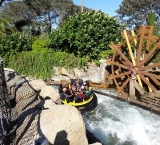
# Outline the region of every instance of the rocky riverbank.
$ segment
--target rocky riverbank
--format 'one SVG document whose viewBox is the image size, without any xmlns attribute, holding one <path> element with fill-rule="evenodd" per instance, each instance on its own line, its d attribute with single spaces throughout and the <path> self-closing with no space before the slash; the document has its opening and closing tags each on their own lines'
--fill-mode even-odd
<svg viewBox="0 0 160 145">
<path fill-rule="evenodd" d="M 101 145 L 100 140 L 96 140 L 92 133 L 86 133 L 85 123 L 79 111 L 74 107 L 67 105 L 62 105 L 59 95 L 53 87 L 46 85 L 44 81 L 40 80 L 31 80 L 23 76 L 17 75 L 15 71 L 10 69 L 5 69 L 5 77 L 7 85 L 8 94 L 11 99 L 11 116 L 10 133 L 7 139 L 7 144 L 22 144 L 26 145 L 31 144 L 39 144 L 70 145 L 88 145 L 89 143 L 97 145 Z"/>
<path fill-rule="evenodd" d="M 108 80 L 108 76 L 110 76 L 111 72 L 111 66 L 109 65 L 107 65 L 105 58 L 104 60 L 100 60 L 100 66 L 98 66 L 94 63 L 88 63 L 88 64 L 87 68 L 84 69 L 74 68 L 71 70 L 67 70 L 69 69 L 63 68 L 53 67 L 54 76 L 53 76 L 45 81 L 47 82 L 45 83 L 50 84 L 59 84 L 64 82 L 68 82 L 69 83 L 71 79 L 82 79 L 84 81 L 89 81 L 91 86 L 100 88 L 104 88 L 113 87 L 113 80 Z"/>
</svg>

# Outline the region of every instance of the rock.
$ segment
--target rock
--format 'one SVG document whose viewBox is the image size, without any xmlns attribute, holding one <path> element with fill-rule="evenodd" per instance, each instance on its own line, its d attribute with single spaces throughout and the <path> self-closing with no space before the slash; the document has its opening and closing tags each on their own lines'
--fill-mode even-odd
<svg viewBox="0 0 160 145">
<path fill-rule="evenodd" d="M 86 130 L 84 122 L 82 117 L 78 110 L 74 107 L 67 105 L 54 105 L 53 107 L 47 110 L 42 111 L 40 118 L 40 127 L 42 132 L 51 144 L 58 145 L 69 145 L 67 144 L 74 145 L 88 145 L 88 142 L 86 136 Z"/>
<path fill-rule="evenodd" d="M 15 97 L 16 105 L 16 109 L 18 113 L 18 115 L 20 115 L 22 111 L 28 108 L 29 105 L 31 107 L 29 108 L 34 108 L 35 104 L 33 103 L 40 103 L 36 101 L 38 101 L 38 96 L 37 91 L 36 91 L 31 87 L 30 86 L 27 82 L 25 82 L 21 85 L 16 87 L 15 90 Z"/>
<path fill-rule="evenodd" d="M 61 80 L 60 76 L 54 76 L 50 79 L 55 82 L 53 83 L 55 84 L 60 84 L 62 80 Z"/>
<path fill-rule="evenodd" d="M 34 89 L 38 91 L 38 90 L 42 90 L 40 89 L 46 86 L 47 86 L 43 80 L 39 79 L 40 80 L 33 80 L 28 83 L 34 88 Z"/>
<path fill-rule="evenodd" d="M 60 76 L 55 76 L 50 79 L 54 81 L 54 84 L 67 83 L 71 83 L 70 77 L 63 75 L 58 75 Z"/>
<path fill-rule="evenodd" d="M 40 118 L 41 110 L 35 109 L 36 108 L 32 108 L 28 110 L 27 110 L 21 114 L 18 118 L 17 126 L 16 131 L 16 136 L 12 144 L 21 145 L 32 145 L 37 144 L 42 142 L 46 139 L 42 132 L 39 123 L 40 125 Z"/>
<path fill-rule="evenodd" d="M 40 103 L 35 106 L 35 108 L 40 109 L 47 109 L 52 108 L 53 104 L 54 105 L 56 104 L 50 99 L 48 100 L 41 100 Z"/>
<path fill-rule="evenodd" d="M 112 86 L 113 82 L 113 81 L 108 80 L 108 76 L 112 75 L 111 74 L 111 72 L 106 70 L 107 65 L 108 67 L 107 60 L 108 59 L 101 59 L 100 62 L 101 62 L 100 67 L 98 66 L 94 63 L 93 62 L 89 63 L 88 63 L 87 67 L 83 70 L 78 68 L 73 68 L 73 73 L 72 71 L 70 72 L 65 68 L 63 68 L 61 69 L 57 67 L 53 67 L 54 71 L 57 76 L 52 77 L 51 80 L 54 80 L 54 84 L 67 83 L 69 83 L 68 80 L 64 80 L 64 78 L 63 77 L 59 77 L 59 74 L 61 74 L 65 76 L 67 76 L 72 79 L 82 79 L 84 81 L 89 81 L 95 84 L 100 84 L 98 85 L 104 84 L 101 86 L 108 87 L 109 87 L 110 83 Z M 86 69 L 87 71 L 87 72 L 85 71 Z M 110 69 L 110 66 L 109 67 Z"/>
<path fill-rule="evenodd" d="M 9 135 L 8 144 L 21 144 L 25 145 L 32 144 L 45 144 L 63 145 L 67 144 L 74 145 L 88 145 L 88 141 L 86 135 L 86 131 L 85 124 L 81 115 L 77 108 L 67 105 L 61 105 L 61 102 L 59 94 L 52 86 L 47 86 L 43 80 L 32 80 L 28 79 L 24 76 L 20 76 L 14 71 L 7 68 L 5 76 L 7 79 L 7 86 L 10 90 L 9 89 L 10 94 L 14 96 L 12 99 L 15 100 L 14 105 L 15 105 L 12 109 L 12 113 L 14 117 L 12 117 L 12 128 L 14 125 L 14 128 Z M 61 74 L 61 82 L 66 82 L 70 83 L 70 78 Z M 85 71 L 80 75 L 85 77 Z M 39 99 L 41 96 L 42 100 Z"/>
<path fill-rule="evenodd" d="M 41 88 L 41 90 L 39 94 L 41 97 L 42 95 L 42 98 L 46 99 L 44 98 L 49 98 L 54 102 L 60 104 L 61 104 L 60 96 L 58 92 L 51 86 L 43 86 L 45 87 Z"/>
<path fill-rule="evenodd" d="M 85 82 L 90 80 L 90 78 L 88 77 L 82 77 L 81 79 Z"/>
<path fill-rule="evenodd" d="M 54 67 L 53 65 L 53 70 L 55 75 L 57 76 L 60 75 L 60 68 L 58 67 Z"/>
<path fill-rule="evenodd" d="M 74 73 L 76 78 L 88 77 L 88 76 L 87 72 L 84 72 L 84 70 L 81 70 L 77 68 L 74 68 Z"/>
<path fill-rule="evenodd" d="M 106 81 L 107 76 L 108 74 L 105 68 L 106 68 L 107 65 L 106 60 L 101 60 L 100 68 L 100 72 L 102 83 L 105 83 Z"/>
<path fill-rule="evenodd" d="M 15 70 L 8 68 L 4 68 L 5 76 L 6 82 L 8 82 L 12 80 L 16 83 L 18 81 L 24 78 L 22 77 L 24 76 L 19 76 L 16 72 Z"/>
<path fill-rule="evenodd" d="M 7 82 L 6 80 L 7 90 L 8 88 L 8 94 L 10 95 L 10 99 L 11 99 L 15 98 L 16 88 L 21 84 L 23 83 L 21 82 L 25 82 L 24 78 L 23 78 L 20 76 L 15 76 L 14 78 L 10 79 L 9 78 Z"/>
<path fill-rule="evenodd" d="M 68 70 L 63 67 L 61 70 L 61 74 L 68 76 L 71 78 L 74 78 L 74 73 L 72 71 L 72 73 L 68 71 Z"/>
<path fill-rule="evenodd" d="M 89 76 L 90 81 L 93 83 L 98 83 L 98 84 L 102 83 L 101 72 L 100 68 L 96 66 L 91 66 L 93 65 L 89 66 L 89 68 L 87 72 Z"/>
</svg>

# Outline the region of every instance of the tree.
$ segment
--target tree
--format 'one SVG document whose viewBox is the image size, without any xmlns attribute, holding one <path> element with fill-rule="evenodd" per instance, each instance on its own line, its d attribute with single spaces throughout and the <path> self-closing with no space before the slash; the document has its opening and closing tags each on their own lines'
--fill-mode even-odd
<svg viewBox="0 0 160 145">
<path fill-rule="evenodd" d="M 74 53 L 76 56 L 81 57 L 88 57 L 90 61 L 91 60 L 99 60 L 100 56 L 100 53 L 103 51 L 110 50 L 109 44 L 112 42 L 118 43 L 119 41 L 120 43 L 121 35 L 120 33 L 123 28 L 119 23 L 114 17 L 110 17 L 105 13 L 100 12 L 102 11 L 96 11 L 92 10 L 87 12 L 78 13 L 73 16 L 68 18 L 63 24 L 59 26 L 57 30 L 55 30 L 50 34 L 50 38 L 48 42 L 47 41 L 47 46 L 55 51 L 64 51 L 70 53 Z"/>
<path fill-rule="evenodd" d="M 152 12 L 156 14 L 156 16 L 159 16 L 160 12 L 160 1 L 158 0 L 123 0 L 118 10 L 115 11 L 118 13 L 118 17 L 120 21 L 126 24 L 127 24 L 128 27 L 136 27 L 136 28 L 140 26 L 140 25 L 144 25 L 144 24 L 148 25 L 149 23 L 148 18 L 150 13 Z"/>
<path fill-rule="evenodd" d="M 1 7 L 2 3 L 9 1 L 24 1 L 22 0 L 0 0 L 0 5 Z"/>
<path fill-rule="evenodd" d="M 10 3 L 5 3 L 5 4 L 1 9 L 2 14 L 1 15 L 5 18 L 9 20 L 14 23 L 17 30 L 20 31 L 22 30 L 23 26 L 28 25 L 31 23 L 31 18 L 30 18 L 32 14 L 32 20 L 33 18 L 34 12 L 30 10 L 29 11 L 29 7 L 25 5 L 25 4 L 21 2 L 22 3 L 18 2 L 8 2 Z"/>
<path fill-rule="evenodd" d="M 46 32 L 44 33 L 50 34 L 51 30 L 57 26 L 58 24 L 62 24 L 65 20 L 68 17 L 80 11 L 80 7 L 73 4 L 72 0 L 25 0 L 22 2 L 23 1 L 10 2 L 5 4 L 2 8 L 2 13 L 4 17 L 12 21 L 15 25 L 18 31 L 23 31 L 23 27 L 26 26 L 30 29 L 34 35 L 40 34 L 42 32 Z M 86 7 L 85 10 L 87 9 Z"/>
<path fill-rule="evenodd" d="M 5 0 L 0 0 L 0 7 L 4 1 Z"/>
<path fill-rule="evenodd" d="M 15 28 L 13 24 L 8 20 L 0 16 L 0 23 L 1 21 L 0 26 L 0 40 L 1 38 L 2 37 L 7 34 L 11 34 L 11 33 L 15 32 Z"/>
</svg>

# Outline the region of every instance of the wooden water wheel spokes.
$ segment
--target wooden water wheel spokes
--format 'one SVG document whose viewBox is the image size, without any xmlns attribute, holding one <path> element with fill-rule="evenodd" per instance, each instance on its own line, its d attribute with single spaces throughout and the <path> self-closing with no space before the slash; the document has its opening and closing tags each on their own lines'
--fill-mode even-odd
<svg viewBox="0 0 160 145">
<path fill-rule="evenodd" d="M 160 76 L 156 74 L 153 73 L 153 69 L 160 66 L 160 62 L 154 63 L 155 58 L 159 55 L 160 55 L 160 38 L 153 36 L 152 37 L 153 27 L 151 26 L 141 26 L 139 30 L 139 32 L 138 36 L 135 36 L 134 32 L 130 30 L 131 35 L 128 37 L 126 30 L 123 31 L 122 35 L 125 40 L 121 43 L 117 45 L 113 44 L 109 45 L 114 51 L 114 53 L 111 60 L 108 60 L 107 63 L 111 64 L 112 74 L 109 78 L 109 79 L 113 79 L 117 88 L 117 94 L 121 94 L 125 97 L 131 96 L 129 97 L 134 97 L 138 95 L 142 95 L 146 92 L 155 92 L 159 89 L 160 85 Z"/>
</svg>

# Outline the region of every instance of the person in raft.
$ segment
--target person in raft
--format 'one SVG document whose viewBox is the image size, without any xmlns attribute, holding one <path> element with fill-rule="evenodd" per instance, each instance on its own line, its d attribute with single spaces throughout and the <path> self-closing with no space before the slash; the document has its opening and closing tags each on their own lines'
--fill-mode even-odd
<svg viewBox="0 0 160 145">
<path fill-rule="evenodd" d="M 68 102 L 72 102 L 77 96 L 81 97 L 81 99 L 85 99 L 85 95 L 90 95 L 91 91 L 91 89 L 87 84 L 85 81 L 82 86 L 79 86 L 75 83 L 77 82 L 73 82 L 70 88 L 68 84 L 63 85 L 63 90 L 62 88 L 63 92 L 63 93 L 65 97 Z"/>
<path fill-rule="evenodd" d="M 60 90 L 61 94 L 62 92 L 64 96 L 67 101 L 73 101 L 74 97 L 73 96 L 72 90 L 70 89 L 69 84 L 66 84 L 62 85 L 62 86 Z"/>
</svg>

